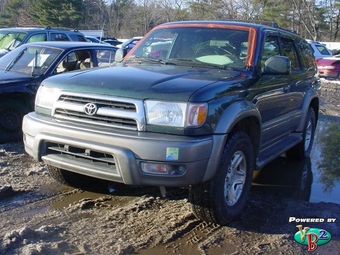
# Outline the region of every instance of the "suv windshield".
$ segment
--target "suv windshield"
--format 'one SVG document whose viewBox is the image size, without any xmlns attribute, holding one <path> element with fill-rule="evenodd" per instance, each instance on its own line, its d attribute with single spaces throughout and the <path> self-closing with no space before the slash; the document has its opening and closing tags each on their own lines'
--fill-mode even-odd
<svg viewBox="0 0 340 255">
<path fill-rule="evenodd" d="M 18 46 L 26 35 L 26 33 L 18 32 L 1 31 L 0 34 L 0 49 L 7 50 L 12 50 Z"/>
<path fill-rule="evenodd" d="M 248 52 L 249 31 L 245 29 L 200 27 L 172 27 L 168 28 L 163 28 L 159 30 L 154 30 L 142 43 L 127 59 L 132 61 L 140 59 L 153 59 L 160 60 L 164 63 L 178 64 L 185 63 L 209 65 L 215 66 L 237 68 L 241 69 L 246 67 Z"/>
<path fill-rule="evenodd" d="M 38 76 L 44 73 L 51 65 L 57 57 L 63 50 L 53 48 L 37 47 L 27 47 L 15 55 L 11 54 L 14 52 L 11 52 L 2 57 L 2 61 L 0 63 L 0 69 L 26 74 L 34 76 Z"/>
</svg>

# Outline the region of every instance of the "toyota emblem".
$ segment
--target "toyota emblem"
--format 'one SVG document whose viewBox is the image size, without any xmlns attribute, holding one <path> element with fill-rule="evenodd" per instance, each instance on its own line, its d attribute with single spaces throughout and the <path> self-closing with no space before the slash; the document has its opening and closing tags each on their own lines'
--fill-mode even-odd
<svg viewBox="0 0 340 255">
<path fill-rule="evenodd" d="M 84 108 L 84 112 L 88 115 L 93 115 L 97 112 L 98 108 L 96 104 L 92 103 L 89 103 L 85 104 Z"/>
</svg>

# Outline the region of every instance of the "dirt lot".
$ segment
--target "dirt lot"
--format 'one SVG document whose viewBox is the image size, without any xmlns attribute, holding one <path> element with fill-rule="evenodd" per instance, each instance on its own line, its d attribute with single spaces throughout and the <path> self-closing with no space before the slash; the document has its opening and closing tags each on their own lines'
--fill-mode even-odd
<svg viewBox="0 0 340 255">
<path fill-rule="evenodd" d="M 335 218 L 340 215 L 340 204 L 330 203 L 312 203 L 295 198 L 287 197 L 253 187 L 248 204 L 241 216 L 229 225 L 223 227 L 198 221 L 193 215 L 188 202 L 186 189 L 168 189 L 166 198 L 161 197 L 159 189 L 150 187 L 127 187 L 105 183 L 91 191 L 84 191 L 60 185 L 50 177 L 44 165 L 35 162 L 25 154 L 21 143 L 0 144 L 0 255 L 9 254 L 29 255 L 68 254 L 78 255 L 87 254 L 101 255 L 114 254 L 178 254 L 186 255 L 205 254 L 209 255 L 236 254 L 340 254 L 340 217 L 333 223 L 314 223 L 309 227 L 324 228 L 332 234 L 332 239 L 328 244 L 321 246 L 314 252 L 308 252 L 306 247 L 295 242 L 293 236 L 298 230 L 295 222 L 289 222 L 289 217 Z M 340 85 L 323 83 L 321 118 L 334 122 L 339 121 L 340 111 L 339 112 Z"/>
</svg>

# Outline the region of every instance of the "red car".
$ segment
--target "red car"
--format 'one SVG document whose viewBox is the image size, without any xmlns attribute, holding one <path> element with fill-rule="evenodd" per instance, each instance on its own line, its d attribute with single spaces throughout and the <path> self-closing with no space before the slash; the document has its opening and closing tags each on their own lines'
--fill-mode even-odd
<svg viewBox="0 0 340 255">
<path fill-rule="evenodd" d="M 337 79 L 340 80 L 340 58 L 335 57 L 331 57 L 329 58 L 321 58 L 316 60 L 317 65 L 319 73 L 319 76 L 323 78 Z"/>
</svg>

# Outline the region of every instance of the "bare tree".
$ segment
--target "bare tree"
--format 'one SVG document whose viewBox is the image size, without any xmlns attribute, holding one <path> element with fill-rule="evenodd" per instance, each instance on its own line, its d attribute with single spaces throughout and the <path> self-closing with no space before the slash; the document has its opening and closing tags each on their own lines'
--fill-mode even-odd
<svg viewBox="0 0 340 255">
<path fill-rule="evenodd" d="M 308 36 L 314 40 L 317 40 L 318 36 L 318 26 L 319 28 L 316 18 L 315 20 L 316 14 L 316 9 L 315 0 L 310 1 L 304 0 L 292 0 L 295 12 L 294 14 L 298 17 L 305 30 L 307 33 L 306 37 Z"/>
</svg>

